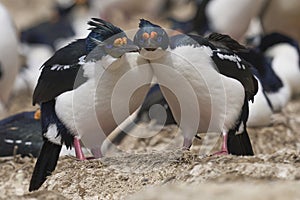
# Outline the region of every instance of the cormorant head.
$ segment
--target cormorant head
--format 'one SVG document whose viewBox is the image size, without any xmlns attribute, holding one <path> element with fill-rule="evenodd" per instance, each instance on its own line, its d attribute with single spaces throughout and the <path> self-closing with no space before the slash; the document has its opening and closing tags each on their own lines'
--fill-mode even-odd
<svg viewBox="0 0 300 200">
<path fill-rule="evenodd" d="M 86 42 L 87 52 L 89 53 L 97 47 L 102 51 L 97 51 L 98 53 L 103 55 L 100 55 L 96 56 L 101 58 L 101 57 L 105 55 L 109 55 L 115 58 L 118 58 L 128 52 L 138 52 L 139 48 L 138 46 L 134 45 L 132 41 L 128 38 L 124 31 L 110 23 L 98 18 L 92 18 L 92 20 L 87 23 L 91 26 L 93 26 L 88 30 L 91 30 L 91 32 L 88 36 Z"/>
<path fill-rule="evenodd" d="M 147 51 L 149 56 L 151 57 L 152 51 L 155 55 L 154 51 L 158 53 L 162 50 L 166 50 L 168 48 L 169 44 L 169 38 L 165 30 L 163 29 L 159 26 L 148 21 L 144 19 L 141 19 L 139 25 L 139 29 L 137 32 L 134 37 L 134 44 L 136 44 L 141 50 L 141 54 L 146 54 L 145 50 L 146 51 Z"/>
</svg>

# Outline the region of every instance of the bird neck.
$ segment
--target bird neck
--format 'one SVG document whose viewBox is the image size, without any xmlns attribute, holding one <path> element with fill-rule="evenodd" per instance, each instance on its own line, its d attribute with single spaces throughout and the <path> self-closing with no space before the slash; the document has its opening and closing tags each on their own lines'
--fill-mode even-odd
<svg viewBox="0 0 300 200">
<path fill-rule="evenodd" d="M 166 56 L 167 52 L 167 51 L 160 48 L 157 49 L 153 51 L 148 51 L 145 49 L 141 49 L 140 54 L 143 58 L 151 61 L 159 59 L 165 56 Z"/>
<path fill-rule="evenodd" d="M 118 69 L 123 65 L 124 65 L 125 62 L 126 64 L 126 54 L 123 55 L 119 58 L 115 58 L 109 55 L 104 56 L 101 60 L 102 67 L 106 70 L 113 71 L 117 70 Z"/>
</svg>

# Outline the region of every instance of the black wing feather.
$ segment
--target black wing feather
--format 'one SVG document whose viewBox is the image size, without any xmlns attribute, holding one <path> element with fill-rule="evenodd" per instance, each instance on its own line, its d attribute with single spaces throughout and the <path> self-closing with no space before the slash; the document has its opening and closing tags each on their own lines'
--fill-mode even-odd
<svg viewBox="0 0 300 200">
<path fill-rule="evenodd" d="M 233 39 L 228 35 L 217 33 L 212 33 L 207 37 L 206 37 L 209 41 L 210 42 L 216 46 L 216 47 L 220 47 L 228 49 L 234 52 L 248 52 L 248 49 L 244 46 L 240 44 L 235 40 Z"/>
<path fill-rule="evenodd" d="M 62 65 L 71 65 L 77 63 L 79 58 L 87 54 L 86 47 L 85 39 L 79 39 L 62 48 L 55 52 L 55 53 L 52 57 L 47 60 L 41 68 L 52 67 L 52 66 L 57 64 Z"/>
<path fill-rule="evenodd" d="M 219 54 L 231 56 L 235 56 L 239 57 L 237 55 L 233 53 L 223 52 L 219 50 L 220 51 L 214 51 L 213 54 L 212 58 L 218 69 L 220 73 L 228 77 L 230 77 L 236 79 L 241 82 L 245 90 L 247 97 L 248 100 L 252 100 L 253 102 L 254 97 L 258 90 L 258 85 L 257 81 L 253 75 L 251 69 L 251 65 L 240 57 L 239 56 L 240 60 L 235 63 L 229 60 L 225 59 L 221 59 L 218 55 Z M 238 63 L 240 66 L 244 66 L 244 68 L 242 69 L 237 67 Z"/>
<path fill-rule="evenodd" d="M 64 92 L 69 91 L 74 89 L 83 83 L 87 80 L 83 75 L 83 71 L 82 66 L 78 64 L 79 60 L 78 59 L 86 54 L 85 43 L 84 39 L 72 43 L 56 52 L 53 57 L 46 61 L 42 67 L 42 71 L 38 81 L 38 83 L 34 91 L 33 98 L 33 106 L 37 103 L 45 102 L 49 101 L 53 99 Z M 59 70 L 50 70 L 55 65 L 69 65 L 69 69 Z"/>
<path fill-rule="evenodd" d="M 250 69 L 252 64 L 250 64 L 238 56 L 231 48 L 233 48 L 237 51 L 249 50 L 228 36 L 216 33 L 214 33 L 207 38 L 197 35 L 188 34 L 188 35 L 183 34 L 170 37 L 170 48 L 173 49 L 179 46 L 185 45 L 202 46 L 206 46 L 212 49 L 213 53 L 212 58 L 216 66 L 220 73 L 228 77 L 234 78 L 241 82 L 245 89 L 248 100 L 253 100 L 254 96 L 258 90 L 258 85 L 257 81 L 254 77 Z M 228 59 L 223 59 L 218 56 L 220 54 L 226 56 L 236 56 L 236 63 Z M 238 65 L 246 67 L 243 69 L 239 68 Z M 216 41 L 213 44 L 212 41 Z"/>
<path fill-rule="evenodd" d="M 216 47 L 205 38 L 199 35 L 189 34 L 180 34 L 170 37 L 170 48 L 173 49 L 177 47 L 182 46 L 190 45 L 196 47 L 200 47 L 201 45 L 208 46 L 212 49 L 214 50 L 218 49 Z"/>
</svg>

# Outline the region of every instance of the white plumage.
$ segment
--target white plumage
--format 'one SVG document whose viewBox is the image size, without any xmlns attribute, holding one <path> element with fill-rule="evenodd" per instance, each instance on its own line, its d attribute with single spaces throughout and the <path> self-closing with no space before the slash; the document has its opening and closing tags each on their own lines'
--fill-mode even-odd
<svg viewBox="0 0 300 200">
<path fill-rule="evenodd" d="M 0 117 L 5 114 L 6 109 L 6 105 L 9 99 L 15 78 L 19 70 L 18 42 L 16 30 L 11 17 L 8 12 L 2 4 L 0 4 L 0 22 L 1 26 L 0 33 L 1 36 L 0 41 L 0 62 L 2 70 L 2 76 L 0 79 Z"/>
<path fill-rule="evenodd" d="M 23 49 L 24 55 L 26 58 L 26 67 L 23 69 L 21 71 L 17 76 L 14 86 L 13 92 L 16 94 L 23 91 L 28 91 L 32 94 L 37 83 L 40 74 L 40 70 L 39 69 L 41 65 L 53 55 L 53 52 L 51 48 L 45 45 L 23 45 Z"/>
<path fill-rule="evenodd" d="M 265 0 L 233 0 L 213 0 L 208 3 L 206 13 L 210 26 L 213 31 L 229 35 L 235 39 L 239 40 L 242 39 L 248 28 L 252 19 L 257 16 L 261 8 L 265 1 Z"/>
<path fill-rule="evenodd" d="M 101 146 L 107 135 L 108 135 L 124 120 L 140 106 L 149 89 L 153 74 L 151 68 L 146 66 L 137 66 L 145 63 L 139 63 L 143 60 L 137 60 L 138 53 L 128 53 L 117 59 L 113 58 L 110 56 L 106 56 L 96 63 L 91 62 L 84 65 L 85 75 L 90 78 L 88 81 L 76 89 L 68 92 L 66 92 L 57 97 L 55 109 L 59 118 L 72 133 L 81 139 L 85 146 L 91 150 L 95 157 L 101 157 Z M 133 96 L 128 106 L 112 111 L 115 109 L 112 104 L 113 99 L 112 98 L 116 86 L 121 78 L 134 70 L 135 78 L 143 81 L 146 85 L 138 90 Z M 126 97 L 128 90 L 121 94 L 116 95 L 121 95 L 119 100 L 124 102 L 124 94 Z M 129 83 L 139 84 L 138 81 L 131 79 Z"/>
<path fill-rule="evenodd" d="M 249 127 L 254 127 L 265 126 L 270 125 L 271 121 L 271 117 L 273 113 L 273 111 L 269 104 L 267 99 L 263 92 L 263 88 L 258 78 L 258 91 L 254 99 L 254 101 L 253 103 L 249 103 L 249 115 L 248 119 L 247 124 Z"/>
<path fill-rule="evenodd" d="M 299 53 L 295 47 L 287 43 L 280 43 L 278 44 L 273 46 L 267 49 L 266 53 L 264 53 L 268 56 L 273 57 L 272 66 L 277 75 L 281 78 L 284 83 L 284 85 L 288 85 L 290 87 L 292 96 L 300 93 L 300 76 L 299 57 Z M 283 99 L 282 102 L 286 104 L 289 99 L 290 98 L 286 99 Z"/>
<path fill-rule="evenodd" d="M 158 59 L 151 60 L 151 65 L 159 83 L 163 86 L 162 91 L 168 103 L 177 122 L 179 123 L 184 135 L 185 140 L 185 144 L 189 144 L 192 140 L 197 132 L 228 132 L 236 123 L 240 115 L 245 98 L 244 93 L 244 89 L 241 83 L 235 79 L 226 77 L 218 72 L 215 65 L 211 59 L 208 47 L 196 48 L 192 46 L 182 46 L 172 50 L 167 50 L 166 55 Z M 167 68 L 166 74 L 162 68 Z M 188 90 L 187 86 L 191 87 Z"/>
</svg>

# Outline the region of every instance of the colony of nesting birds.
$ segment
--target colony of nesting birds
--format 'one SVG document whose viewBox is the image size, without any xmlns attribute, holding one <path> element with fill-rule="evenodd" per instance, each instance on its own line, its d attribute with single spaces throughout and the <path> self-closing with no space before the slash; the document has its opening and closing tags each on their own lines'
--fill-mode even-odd
<svg viewBox="0 0 300 200">
<path fill-rule="evenodd" d="M 8 36 L 0 40 L 1 55 L 0 60 L 0 114 L 4 115 L 9 101 L 9 95 L 25 88 L 32 91 L 33 104 L 39 104 L 40 114 L 34 112 L 22 113 L 3 119 L 0 123 L 3 134 L 12 126 L 21 126 L 40 132 L 38 136 L 39 140 L 25 141 L 19 132 L 18 139 L 9 139 L 7 132 L 1 142 L 5 145 L 12 144 L 26 147 L 22 154 L 27 155 L 36 149 L 34 154 L 38 157 L 29 187 L 30 191 L 37 190 L 55 169 L 62 147 L 74 148 L 77 158 L 81 160 L 87 159 L 81 148 L 82 144 L 89 150 L 95 159 L 105 156 L 104 139 L 121 124 L 128 121 L 132 124 L 140 122 L 145 112 L 148 118 L 154 105 L 162 105 L 164 109 L 155 111 L 151 118 L 162 124 L 177 124 L 182 132 L 184 140 L 182 148 L 188 150 L 198 133 L 219 133 L 222 138 L 221 149 L 213 155 L 254 155 L 246 127 L 269 126 L 276 119 L 273 114 L 282 110 L 292 97 L 300 93 L 299 87 L 300 83 L 300 51 L 297 41 L 289 36 L 278 32 L 266 33 L 260 28 L 250 26 L 252 37 L 244 38 L 252 20 L 259 24 L 259 19 L 270 2 L 264 1 L 203 0 L 193 2 L 196 8 L 195 16 L 184 22 L 170 17 L 171 29 L 145 19 L 140 19 L 131 38 L 126 31 L 110 22 L 108 13 L 103 11 L 102 18 L 94 17 L 85 22 L 89 27 L 87 35 L 79 37 L 69 14 L 79 1 L 65 7 L 57 7 L 56 23 L 45 22 L 22 32 L 21 37 L 23 48 L 27 50 L 27 67 L 19 71 L 17 34 L 8 12 L 1 5 L 0 10 L 0 20 L 2 25 L 1 34 Z M 73 41 L 65 46 L 59 44 L 61 40 L 69 38 Z M 122 137 L 117 138 L 112 142 L 118 144 L 127 131 L 125 127 Z M 225 7 L 234 2 L 235 6 L 227 13 Z M 166 1 L 163 9 L 169 9 L 171 1 Z"/>
</svg>

